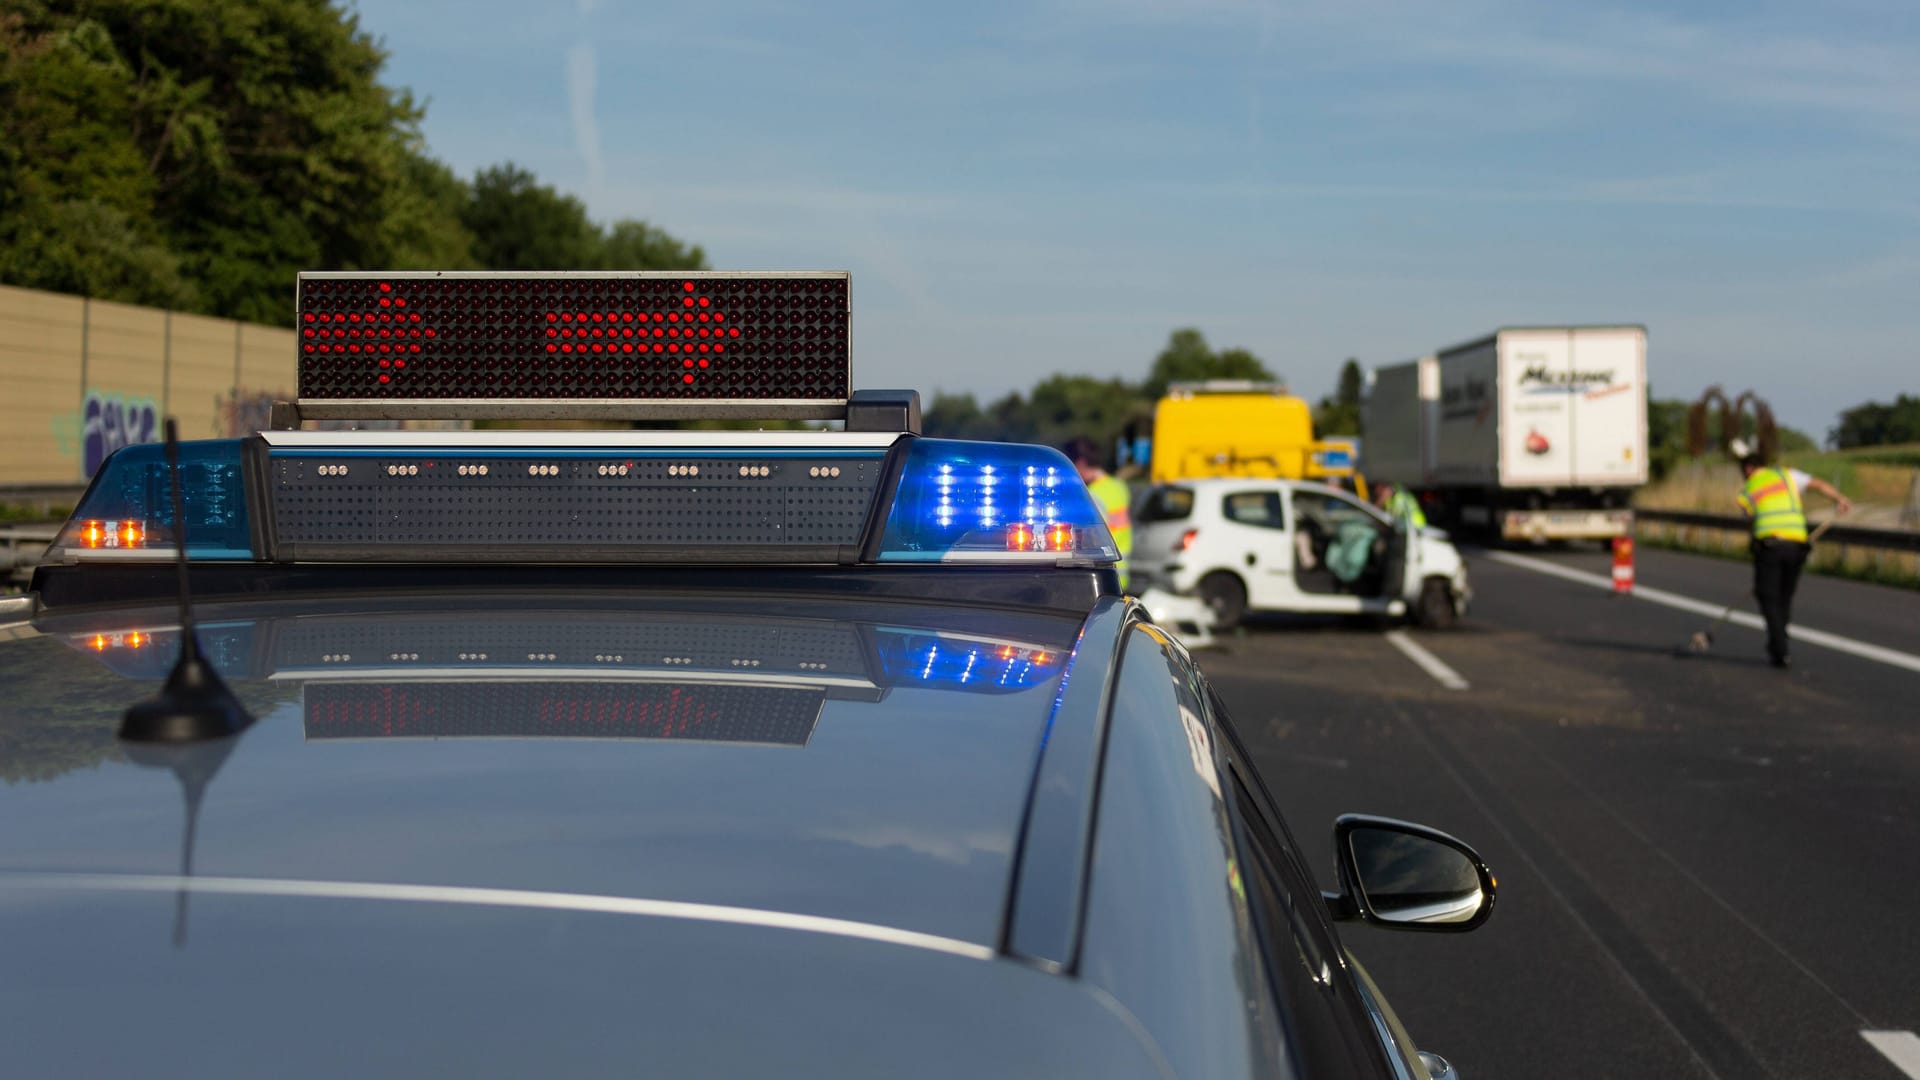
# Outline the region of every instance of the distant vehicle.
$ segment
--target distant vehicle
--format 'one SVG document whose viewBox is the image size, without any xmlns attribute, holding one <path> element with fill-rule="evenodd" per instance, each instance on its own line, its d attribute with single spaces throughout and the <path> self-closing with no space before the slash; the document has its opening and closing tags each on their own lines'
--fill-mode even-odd
<svg viewBox="0 0 1920 1080">
<path fill-rule="evenodd" d="M 1403 486 L 1417 494 L 1435 522 L 1460 531 L 1481 531 L 1502 539 L 1536 541 L 1610 538 L 1630 531 L 1632 491 L 1647 481 L 1646 330 L 1638 326 L 1508 328 L 1416 361 L 1379 369 L 1363 406 L 1367 478 Z"/>
<path fill-rule="evenodd" d="M 1155 483 L 1211 477 L 1256 477 L 1350 481 L 1354 474 L 1354 447 L 1349 440 L 1319 440 L 1314 437 L 1310 407 L 1305 400 L 1289 394 L 1283 384 L 1240 380 L 1215 380 L 1206 382 L 1173 384 L 1155 408 L 1150 477 Z"/>
<path fill-rule="evenodd" d="M 1350 494 L 1323 483 L 1226 478 L 1157 485 L 1146 492 L 1138 506 L 1131 572 L 1134 588 L 1158 587 L 1199 597 L 1213 610 L 1216 629 L 1231 628 L 1249 611 L 1411 616 L 1426 626 L 1449 627 L 1465 612 L 1471 597 L 1466 564 L 1444 532 L 1433 528 L 1411 529 Z"/>
</svg>

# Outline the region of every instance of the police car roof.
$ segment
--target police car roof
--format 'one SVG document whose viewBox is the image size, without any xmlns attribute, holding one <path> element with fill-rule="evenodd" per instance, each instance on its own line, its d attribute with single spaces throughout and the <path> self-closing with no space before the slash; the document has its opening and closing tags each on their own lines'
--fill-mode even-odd
<svg viewBox="0 0 1920 1080">
<path fill-rule="evenodd" d="M 606 593 L 547 598 L 469 591 L 408 596 L 207 603 L 197 613 L 205 648 L 260 722 L 236 739 L 157 751 L 115 742 L 121 708 L 151 692 L 176 647 L 171 609 L 121 607 L 42 617 L 0 645 L 5 786 L 0 788 L 0 877 L 19 969 L 42 973 L 8 1011 L 31 1036 L 8 1057 L 25 1072 L 170 1070 L 170 1062 L 258 1064 L 248 1047 L 304 1048 L 272 1067 L 317 1075 L 352 1067 L 332 1032 L 427 1071 L 587 1071 L 635 1061 L 720 1075 L 830 1062 L 836 1074 L 976 1075 L 1008 1069 L 1143 1074 L 1150 1059 L 1095 994 L 1001 956 L 1032 787 L 1081 618 L 874 600 L 763 602 L 735 593 Z M 194 1015 L 216 998 L 243 1035 L 230 1057 L 209 1059 Z M 103 1015 L 130 1016 L 111 1047 L 82 1034 Z M 192 844 L 191 908 L 179 862 Z M 182 799 L 201 782 L 190 833 Z"/>
<path fill-rule="evenodd" d="M 275 407 L 275 430 L 247 438 L 119 450 L 100 470 L 1 642 L 0 902 L 30 993 L 4 999 L 19 1031 L 6 1060 L 24 1073 L 658 1072 L 977 1076 L 1016 1072 L 1159 1075 L 1165 1067 L 1122 1008 L 1066 971 L 1077 943 L 1106 689 L 1131 606 L 1117 595 L 1114 541 L 1074 469 L 1053 449 L 919 439 L 916 396 L 848 389 L 845 275 L 302 274 L 299 401 Z M 306 432 L 297 420 L 439 416 L 841 417 L 847 432 Z M 192 640 L 238 699 L 174 693 Z M 192 581 L 197 635 L 183 633 L 178 580 Z M 153 725 L 121 724 L 164 682 Z"/>
</svg>

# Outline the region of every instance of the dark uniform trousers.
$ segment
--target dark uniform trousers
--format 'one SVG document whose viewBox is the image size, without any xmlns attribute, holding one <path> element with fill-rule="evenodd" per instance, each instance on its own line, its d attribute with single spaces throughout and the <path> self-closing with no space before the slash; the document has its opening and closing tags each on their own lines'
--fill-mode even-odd
<svg viewBox="0 0 1920 1080">
<path fill-rule="evenodd" d="M 1810 552 L 1809 543 L 1775 538 L 1753 540 L 1754 591 L 1766 623 L 1768 654 L 1777 660 L 1787 657 L 1789 651 L 1787 630 L 1790 620 L 1792 599 L 1804 564 Z"/>
</svg>

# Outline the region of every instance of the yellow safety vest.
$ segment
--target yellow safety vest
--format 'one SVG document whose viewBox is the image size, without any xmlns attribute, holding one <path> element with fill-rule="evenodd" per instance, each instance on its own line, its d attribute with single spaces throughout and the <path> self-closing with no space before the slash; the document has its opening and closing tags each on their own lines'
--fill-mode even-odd
<svg viewBox="0 0 1920 1080">
<path fill-rule="evenodd" d="M 1397 518 L 1407 518 L 1414 528 L 1425 528 L 1428 522 L 1418 499 L 1403 489 L 1398 489 L 1389 497 L 1387 508 L 1390 515 Z"/>
<path fill-rule="evenodd" d="M 1095 481 L 1089 485 L 1089 490 L 1102 509 L 1107 527 L 1118 549 L 1121 559 L 1116 568 L 1123 586 L 1128 582 L 1126 561 L 1131 549 L 1130 491 L 1124 482 L 1110 475 Z"/>
<path fill-rule="evenodd" d="M 1746 480 L 1739 502 L 1752 516 L 1753 535 L 1757 539 L 1774 538 L 1791 541 L 1805 542 L 1808 536 L 1806 520 L 1800 496 L 1791 476 L 1784 470 L 1777 468 L 1764 468 L 1755 470 Z"/>
</svg>

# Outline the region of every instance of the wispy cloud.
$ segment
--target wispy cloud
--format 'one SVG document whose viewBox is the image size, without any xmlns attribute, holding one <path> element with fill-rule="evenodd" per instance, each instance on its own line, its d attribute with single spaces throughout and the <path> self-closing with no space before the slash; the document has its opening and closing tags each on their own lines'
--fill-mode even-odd
<svg viewBox="0 0 1920 1080">
<path fill-rule="evenodd" d="M 1736 21 L 1710 25 L 1685 22 L 1669 15 L 1574 8 L 1551 34 L 1506 23 L 1476 25 L 1470 35 L 1435 27 L 1432 34 L 1412 34 L 1403 39 L 1415 52 L 1481 66 L 1490 61 L 1592 80 L 1684 88 L 1701 96 L 1732 102 L 1796 106 L 1843 113 L 1862 121 L 1877 120 L 1885 130 L 1905 136 L 1920 135 L 1920 81 L 1913 77 L 1917 57 L 1912 48 L 1866 40 L 1777 34 L 1749 29 Z"/>
<path fill-rule="evenodd" d="M 596 59 L 593 44 L 582 42 L 569 49 L 566 66 L 568 95 L 575 145 L 584 165 L 587 180 L 589 200 L 595 199 L 604 191 L 605 173 L 595 107 L 596 79 Z M 590 7 L 592 0 L 584 0 L 583 9 Z"/>
<path fill-rule="evenodd" d="M 1889 40 L 1849 31 L 1855 20 L 1821 19 L 1818 30 L 1787 32 L 1769 27 L 1735 9 L 1711 21 L 1597 5 L 1540 5 L 1502 0 L 1442 4 L 1397 0 L 1321 5 L 1282 0 L 1057 0 L 1053 9 L 1057 26 L 1133 25 L 1158 29 L 1185 26 L 1209 35 L 1236 29 L 1258 41 L 1261 54 L 1276 40 L 1292 46 L 1299 58 L 1322 68 L 1406 74 L 1407 63 L 1603 84 L 1673 89 L 1724 102 L 1816 109 L 1904 137 L 1920 137 L 1920 81 L 1912 74 L 1920 64 L 1912 39 Z"/>
</svg>

